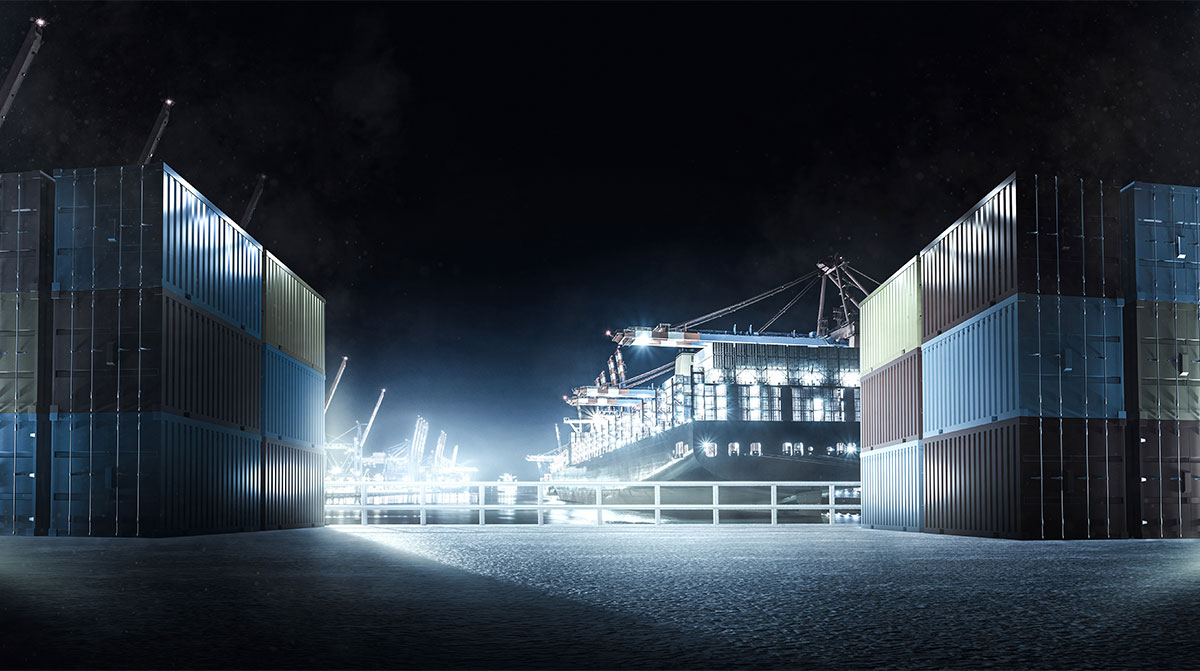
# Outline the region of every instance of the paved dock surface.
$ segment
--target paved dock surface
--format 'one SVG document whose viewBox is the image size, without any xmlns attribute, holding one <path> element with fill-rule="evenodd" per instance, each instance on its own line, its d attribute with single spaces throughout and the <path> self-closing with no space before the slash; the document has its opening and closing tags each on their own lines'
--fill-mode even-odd
<svg viewBox="0 0 1200 671">
<path fill-rule="evenodd" d="M 77 668 L 821 668 L 911 667 L 960 668 L 1200 668 L 1200 541 L 1015 542 L 816 526 L 797 528 L 417 528 L 347 527 L 170 539 L 2 538 L 0 546 L 0 667 Z"/>
</svg>

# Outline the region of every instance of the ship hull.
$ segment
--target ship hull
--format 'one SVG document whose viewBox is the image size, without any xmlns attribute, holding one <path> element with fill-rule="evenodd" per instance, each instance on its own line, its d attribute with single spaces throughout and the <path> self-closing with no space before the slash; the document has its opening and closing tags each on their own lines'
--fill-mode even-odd
<svg viewBox="0 0 1200 671">
<path fill-rule="evenodd" d="M 838 444 L 858 444 L 860 424 L 847 422 L 795 422 L 695 421 L 635 442 L 603 455 L 567 467 L 553 474 L 553 479 L 563 481 L 649 482 L 662 481 L 759 481 L 770 482 L 793 481 L 858 481 L 860 477 L 858 454 L 828 453 Z M 556 490 L 560 499 L 575 503 L 595 503 L 595 489 L 587 486 L 558 486 Z M 807 447 L 804 455 L 788 455 L 783 452 L 784 442 Z M 750 456 L 750 444 L 756 442 L 762 445 L 762 456 Z M 705 453 L 704 444 L 716 444 L 715 457 Z M 737 442 L 740 447 L 739 454 L 730 454 L 729 444 Z M 690 451 L 679 457 L 679 445 L 689 446 Z M 814 454 L 807 454 L 810 445 Z"/>
</svg>

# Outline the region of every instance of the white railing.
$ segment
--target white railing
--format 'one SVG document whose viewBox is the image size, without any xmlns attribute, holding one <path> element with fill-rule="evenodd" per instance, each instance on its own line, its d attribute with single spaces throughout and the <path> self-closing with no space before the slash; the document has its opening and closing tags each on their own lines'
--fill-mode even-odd
<svg viewBox="0 0 1200 671">
<path fill-rule="evenodd" d="M 427 525 L 429 512 L 458 511 L 476 511 L 478 525 L 486 525 L 486 511 L 537 511 L 537 525 L 544 525 L 546 511 L 565 510 L 596 510 L 596 525 L 604 525 L 604 511 L 654 511 L 654 524 L 662 524 L 662 512 L 691 511 L 712 511 L 712 524 L 719 524 L 721 511 L 770 511 L 770 525 L 778 524 L 778 511 L 827 511 L 831 525 L 839 513 L 859 513 L 861 509 L 861 483 L 856 481 L 788 481 L 772 482 L 750 481 L 726 482 L 700 481 L 561 481 L 463 482 L 459 483 L 358 481 L 354 482 L 326 482 L 326 511 L 357 511 L 360 515 L 359 524 L 368 524 L 369 512 L 418 512 L 420 525 Z M 663 488 L 711 488 L 711 501 L 707 503 L 662 503 Z M 721 503 L 721 489 L 770 489 L 770 503 Z M 653 489 L 653 503 L 604 503 L 604 490 Z M 821 488 L 827 500 L 820 503 L 779 503 L 780 488 L 787 490 Z M 594 503 L 546 502 L 550 488 L 588 489 Z M 519 488 L 536 489 L 536 501 L 531 503 L 505 502 L 487 503 L 487 491 L 494 488 L 499 493 L 511 493 Z M 456 496 L 469 498 L 470 502 L 441 503 L 435 499 Z M 372 502 L 371 498 L 409 498 L 408 503 Z M 329 503 L 347 498 L 358 499 L 352 503 Z M 857 499 L 858 503 L 838 503 L 839 499 Z"/>
</svg>

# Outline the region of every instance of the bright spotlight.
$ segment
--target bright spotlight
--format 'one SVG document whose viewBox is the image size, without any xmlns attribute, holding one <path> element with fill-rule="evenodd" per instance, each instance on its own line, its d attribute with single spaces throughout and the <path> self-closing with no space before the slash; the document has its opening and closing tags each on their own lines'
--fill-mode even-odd
<svg viewBox="0 0 1200 671">
<path fill-rule="evenodd" d="M 173 99 L 168 98 L 163 102 L 169 107 L 173 106 L 174 102 Z"/>
<path fill-rule="evenodd" d="M 43 28 L 49 24 L 45 19 L 41 18 L 37 18 L 33 21 L 39 28 Z"/>
</svg>

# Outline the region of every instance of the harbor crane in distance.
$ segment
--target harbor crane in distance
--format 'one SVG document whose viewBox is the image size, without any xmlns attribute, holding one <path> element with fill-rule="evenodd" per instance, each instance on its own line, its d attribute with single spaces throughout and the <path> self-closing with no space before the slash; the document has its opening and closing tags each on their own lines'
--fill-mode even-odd
<svg viewBox="0 0 1200 671">
<path fill-rule="evenodd" d="M 164 101 L 151 133 L 139 156 L 137 165 L 145 165 L 149 163 L 155 152 L 169 121 L 171 110 L 175 103 L 173 99 L 167 97 Z"/>
<path fill-rule="evenodd" d="M 267 175 L 265 174 L 260 174 L 255 188 L 240 222 L 241 228 L 247 229 L 250 221 L 254 213 L 258 203 L 262 195 Z"/>
<path fill-rule="evenodd" d="M 346 367 L 348 360 L 348 356 L 343 356 L 341 363 L 336 374 L 325 403 L 324 411 L 327 415 L 328 410 L 336 392 L 341 379 Z"/>
<path fill-rule="evenodd" d="M 20 87 L 29 70 L 34 58 L 40 49 L 43 38 L 43 30 L 49 23 L 43 18 L 32 18 L 30 29 L 19 51 L 15 62 L 0 89 L 0 126 L 5 121 L 7 117 Z"/>
</svg>

